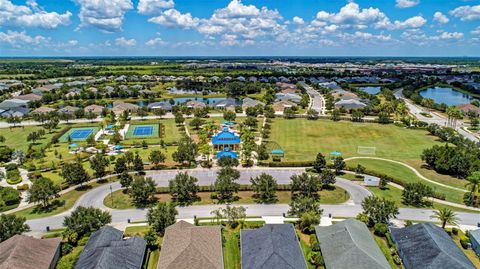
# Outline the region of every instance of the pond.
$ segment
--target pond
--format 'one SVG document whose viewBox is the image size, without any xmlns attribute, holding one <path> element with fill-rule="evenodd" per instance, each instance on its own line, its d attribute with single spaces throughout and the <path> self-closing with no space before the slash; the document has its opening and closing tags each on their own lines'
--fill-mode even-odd
<svg viewBox="0 0 480 269">
<path fill-rule="evenodd" d="M 379 86 L 367 86 L 365 87 L 359 87 L 358 89 L 372 95 L 376 95 L 377 94 L 381 91 L 381 87 Z"/>
<path fill-rule="evenodd" d="M 435 86 L 437 87 L 430 88 L 420 91 L 420 95 L 424 98 L 428 98 L 432 99 L 439 104 L 444 103 L 450 106 L 455 105 L 463 104 L 467 104 L 476 99 L 470 95 L 461 92 L 449 87 L 443 87 Z"/>
</svg>

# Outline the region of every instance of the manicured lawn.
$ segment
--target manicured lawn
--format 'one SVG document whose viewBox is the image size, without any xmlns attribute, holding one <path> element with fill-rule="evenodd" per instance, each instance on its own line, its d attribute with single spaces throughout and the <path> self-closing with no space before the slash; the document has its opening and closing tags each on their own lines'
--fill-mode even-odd
<svg viewBox="0 0 480 269">
<path fill-rule="evenodd" d="M 150 226 L 146 225 L 142 225 L 144 226 L 130 226 L 126 227 L 125 232 L 124 230 L 124 235 L 130 236 L 137 235 L 142 236 L 149 230 Z"/>
<path fill-rule="evenodd" d="M 279 144 L 281 148 L 285 151 L 285 161 L 312 161 L 318 152 L 322 152 L 326 156 L 333 151 L 340 151 L 344 157 L 359 156 L 357 152 L 358 146 L 376 147 L 376 155 L 374 156 L 398 160 L 419 159 L 423 149 L 439 144 L 436 137 L 429 135 L 423 130 L 415 130 L 398 127 L 394 125 L 385 125 L 370 123 L 355 123 L 347 121 L 342 121 L 336 122 L 328 120 L 322 120 L 312 121 L 305 119 L 299 119 L 287 120 L 278 118 L 273 120 L 270 140 Z"/>
<path fill-rule="evenodd" d="M 465 249 L 461 246 L 460 242 L 460 238 L 465 235 L 464 234 L 461 230 L 458 230 L 458 235 L 456 235 L 452 234 L 452 238 L 455 243 L 462 251 L 475 266 L 476 268 L 480 268 L 480 259 L 476 254 L 474 250 L 470 248 L 471 249 Z"/>
<path fill-rule="evenodd" d="M 104 205 L 111 208 L 120 209 L 127 209 L 134 208 L 131 198 L 121 190 L 117 190 L 111 195 L 106 196 L 104 200 Z M 349 194 L 345 192 L 343 188 L 337 187 L 332 190 L 323 190 L 319 192 L 320 196 L 320 200 L 322 204 L 339 204 L 345 202 L 349 199 Z M 232 203 L 235 204 L 252 204 L 256 203 L 253 197 L 253 191 L 241 191 L 236 195 L 240 198 Z M 211 192 L 200 192 L 196 194 L 199 198 L 199 201 L 194 202 L 193 205 L 201 205 L 218 204 L 218 200 L 211 199 Z M 277 203 L 282 204 L 289 204 L 291 200 L 291 195 L 290 191 L 277 191 Z M 171 197 L 169 193 L 156 194 L 157 201 L 171 201 Z M 112 204 L 112 196 L 113 198 L 113 207 Z"/>
<path fill-rule="evenodd" d="M 27 142 L 27 136 L 31 133 L 35 131 L 44 130 L 42 126 L 24 126 L 26 127 L 4 128 L 0 128 L 0 135 L 4 136 L 6 140 L 3 144 L 13 149 L 17 149 L 22 150 L 26 152 L 30 143 L 31 142 Z M 46 145 L 51 139 L 51 137 L 56 133 L 52 132 L 53 133 L 48 133 L 41 139 L 35 142 L 35 147 L 41 147 Z M 57 131 L 61 130 L 61 128 L 65 127 L 63 124 L 60 129 L 58 127 Z"/>
<path fill-rule="evenodd" d="M 42 209 L 39 207 L 33 207 L 22 210 L 15 213 L 14 214 L 18 216 L 22 216 L 28 219 L 34 219 L 46 217 L 56 215 L 66 211 L 73 207 L 76 201 L 84 194 L 93 188 L 97 187 L 108 182 L 111 182 L 115 180 L 115 178 L 111 178 L 107 181 L 100 182 L 95 182 L 88 185 L 81 189 L 76 189 L 66 193 L 57 198 L 51 202 L 51 206 L 47 209 Z"/>
<path fill-rule="evenodd" d="M 426 181 L 420 178 L 412 171 L 406 167 L 401 165 L 386 161 L 379 160 L 365 159 L 355 159 L 353 160 L 347 161 L 347 165 L 351 167 L 355 167 L 359 164 L 365 167 L 369 170 L 388 175 L 394 178 L 404 181 L 405 183 L 420 182 L 432 187 L 434 191 L 444 193 L 447 201 L 463 204 L 463 192 L 451 189 L 434 184 Z M 431 180 L 435 180 L 433 177 Z"/>
<path fill-rule="evenodd" d="M 428 178 L 447 185 L 454 186 L 454 187 L 466 189 L 465 185 L 469 182 L 466 180 L 457 178 L 447 175 L 440 174 L 433 170 L 434 169 L 430 169 L 420 160 L 408 160 L 404 162 L 413 167 L 418 171 L 424 176 Z"/>
<path fill-rule="evenodd" d="M 241 267 L 239 240 L 239 226 L 235 230 L 225 227 L 222 229 L 223 243 L 223 250 L 224 262 L 225 268 L 232 269 L 240 269 Z"/>
</svg>

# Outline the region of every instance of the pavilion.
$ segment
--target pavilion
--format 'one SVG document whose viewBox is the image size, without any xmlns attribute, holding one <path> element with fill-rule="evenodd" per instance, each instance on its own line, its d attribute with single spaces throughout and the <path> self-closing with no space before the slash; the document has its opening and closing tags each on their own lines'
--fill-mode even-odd
<svg viewBox="0 0 480 269">
<path fill-rule="evenodd" d="M 224 127 L 222 131 L 218 133 L 212 138 L 212 142 L 213 148 L 216 151 L 225 151 L 226 149 L 230 150 L 235 151 L 239 148 L 240 144 L 240 137 L 234 133 L 230 131 L 228 127 Z"/>
</svg>

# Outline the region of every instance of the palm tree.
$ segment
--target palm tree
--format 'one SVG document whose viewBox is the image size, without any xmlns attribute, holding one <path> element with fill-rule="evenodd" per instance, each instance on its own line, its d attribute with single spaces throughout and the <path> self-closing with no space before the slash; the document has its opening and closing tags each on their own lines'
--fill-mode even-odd
<svg viewBox="0 0 480 269">
<path fill-rule="evenodd" d="M 444 229 L 447 223 L 453 225 L 457 225 L 458 218 L 457 218 L 455 213 L 450 209 L 446 208 L 442 208 L 435 212 L 434 215 L 431 216 L 431 218 L 435 218 L 441 221 L 442 223 L 442 228 Z"/>
<path fill-rule="evenodd" d="M 480 171 L 476 171 L 476 172 L 471 173 L 471 175 L 467 177 L 467 180 L 470 182 L 465 185 L 468 187 L 470 187 L 470 193 L 471 197 L 472 205 L 474 204 L 475 193 L 479 187 L 480 185 Z"/>
</svg>

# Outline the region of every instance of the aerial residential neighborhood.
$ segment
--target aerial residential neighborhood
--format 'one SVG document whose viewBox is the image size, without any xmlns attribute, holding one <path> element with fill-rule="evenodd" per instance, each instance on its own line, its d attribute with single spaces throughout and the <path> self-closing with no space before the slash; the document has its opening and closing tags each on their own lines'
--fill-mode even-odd
<svg viewBox="0 0 480 269">
<path fill-rule="evenodd" d="M 0 0 L 0 269 L 467 269 L 480 268 L 480 3 L 476 0 L 273 1 L 245 0 L 187 1 L 163 0 Z"/>
</svg>

